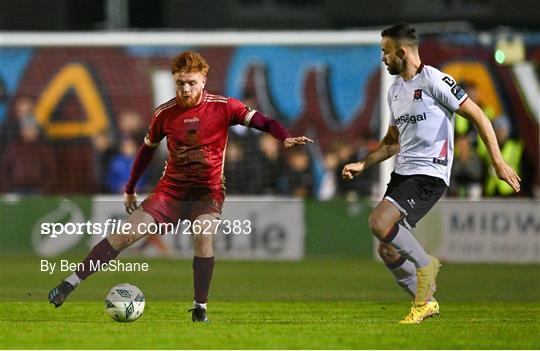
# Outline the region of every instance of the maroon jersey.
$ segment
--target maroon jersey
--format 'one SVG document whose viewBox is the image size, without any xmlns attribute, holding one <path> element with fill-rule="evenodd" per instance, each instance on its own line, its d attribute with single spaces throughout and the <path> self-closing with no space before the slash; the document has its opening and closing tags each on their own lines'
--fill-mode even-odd
<svg viewBox="0 0 540 351">
<path fill-rule="evenodd" d="M 198 105 L 187 110 L 182 110 L 175 97 L 156 108 L 151 124 L 144 142 L 149 146 L 154 147 L 166 136 L 169 155 L 159 186 L 176 187 L 190 187 L 223 188 L 223 175 L 224 155 L 227 143 L 228 133 L 228 127 L 235 124 L 242 124 L 248 126 L 250 120 L 255 112 L 236 99 L 210 94 L 204 91 L 201 101 Z"/>
</svg>

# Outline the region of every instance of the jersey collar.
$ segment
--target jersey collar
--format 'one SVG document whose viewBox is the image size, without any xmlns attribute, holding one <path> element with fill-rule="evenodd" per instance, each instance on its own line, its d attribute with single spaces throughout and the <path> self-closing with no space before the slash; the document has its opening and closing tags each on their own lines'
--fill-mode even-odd
<svg viewBox="0 0 540 351">
<path fill-rule="evenodd" d="M 410 79 L 406 81 L 403 79 L 404 82 L 410 82 L 414 81 L 423 70 L 424 69 L 424 65 L 425 64 L 421 63 L 416 72 L 414 76 Z"/>
</svg>

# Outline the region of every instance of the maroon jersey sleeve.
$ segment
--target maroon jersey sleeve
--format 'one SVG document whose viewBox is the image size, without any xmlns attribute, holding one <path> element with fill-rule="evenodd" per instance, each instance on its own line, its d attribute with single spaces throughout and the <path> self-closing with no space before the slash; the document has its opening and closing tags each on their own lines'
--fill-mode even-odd
<svg viewBox="0 0 540 351">
<path fill-rule="evenodd" d="M 145 144 L 153 148 L 158 146 L 161 140 L 165 137 L 164 130 L 163 122 L 164 118 L 163 119 L 162 109 L 158 108 L 155 112 L 148 130 L 144 140 Z"/>
<path fill-rule="evenodd" d="M 248 126 L 251 119 L 256 111 L 250 108 L 238 100 L 233 98 L 229 98 L 227 104 L 227 109 L 229 120 L 231 125 L 241 124 L 245 126 Z"/>
</svg>

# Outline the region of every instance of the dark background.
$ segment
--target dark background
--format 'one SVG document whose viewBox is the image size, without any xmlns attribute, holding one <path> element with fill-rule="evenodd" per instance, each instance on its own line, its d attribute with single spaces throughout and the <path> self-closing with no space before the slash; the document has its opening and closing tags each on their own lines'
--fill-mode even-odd
<svg viewBox="0 0 540 351">
<path fill-rule="evenodd" d="M 278 30 L 283 29 L 336 29 L 378 27 L 400 22 L 408 22 L 436 26 L 436 31 L 487 30 L 507 26 L 517 30 L 540 30 L 540 18 L 539 1 L 531 0 L 391 0 L 377 1 L 355 0 L 201 0 L 63 0 L 1 0 L 0 5 L 0 30 L 50 30 L 54 31 L 120 29 L 213 29 L 217 28 Z"/>
</svg>

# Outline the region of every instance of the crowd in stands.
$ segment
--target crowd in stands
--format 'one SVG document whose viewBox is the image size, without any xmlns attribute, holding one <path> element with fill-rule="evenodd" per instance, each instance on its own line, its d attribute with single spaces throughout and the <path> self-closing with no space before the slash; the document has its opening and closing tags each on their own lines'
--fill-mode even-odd
<svg viewBox="0 0 540 351">
<path fill-rule="evenodd" d="M 86 178 L 86 182 L 67 193 L 122 193 L 130 171 L 137 149 L 144 139 L 146 124 L 137 112 L 126 110 L 118 115 L 115 128 L 110 128 L 84 140 L 68 143 L 49 140 L 43 132 L 34 114 L 34 99 L 23 95 L 16 100 L 12 115 L 5 118 L 1 126 L 0 161 L 0 193 L 38 194 L 63 194 L 66 188 L 61 185 L 73 178 Z M 352 181 L 346 181 L 341 178 L 341 170 L 345 164 L 359 160 L 378 144 L 376 139 L 358 139 L 353 148 L 347 141 L 338 141 L 323 149 L 316 143 L 304 148 L 284 149 L 279 141 L 264 133 L 241 126 L 231 127 L 226 156 L 224 172 L 227 195 L 285 195 L 303 198 L 314 198 L 324 201 L 339 197 L 351 198 L 381 196 L 375 192 L 379 168 L 374 167 Z M 459 116 L 456 125 L 455 154 L 451 185 L 446 196 L 470 198 L 497 196 L 514 196 L 506 184 L 498 180 L 489 166 L 487 153 L 474 128 Z M 518 170 L 524 182 L 524 190 L 521 196 L 533 196 L 532 180 L 527 177 L 534 172 L 527 161 L 523 143 L 515 137 L 510 119 L 505 116 L 490 116 L 505 159 Z M 160 178 L 167 155 L 166 145 L 162 142 L 147 172 L 140 180 L 137 187 L 139 193 L 148 193 Z M 68 162 L 79 162 L 81 172 L 72 171 L 66 175 L 65 160 L 57 150 L 72 147 L 76 143 L 83 144 L 90 152 L 90 157 L 71 158 Z M 478 99 L 474 85 L 467 88 L 472 99 Z M 85 162 L 94 163 L 89 167 L 82 167 Z"/>
</svg>

